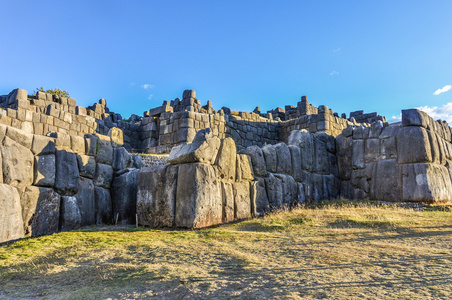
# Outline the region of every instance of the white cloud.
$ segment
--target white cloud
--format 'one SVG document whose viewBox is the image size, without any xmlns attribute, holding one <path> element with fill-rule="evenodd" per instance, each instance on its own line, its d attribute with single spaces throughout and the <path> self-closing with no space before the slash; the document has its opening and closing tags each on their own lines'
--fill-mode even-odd
<svg viewBox="0 0 452 300">
<path fill-rule="evenodd" d="M 452 87 L 451 85 L 447 85 L 442 88 L 436 90 L 433 94 L 434 95 L 438 95 L 445 92 L 449 91 Z"/>
<path fill-rule="evenodd" d="M 331 77 L 332 76 L 336 76 L 339 75 L 339 72 L 338 72 L 334 70 L 330 72 Z"/>
<path fill-rule="evenodd" d="M 155 85 L 150 84 L 146 83 L 148 84 L 143 84 L 141 87 L 146 90 L 147 90 L 151 89 L 155 87 Z"/>
<path fill-rule="evenodd" d="M 151 93 L 148 97 L 149 101 L 150 100 L 152 99 L 154 95 L 152 94 Z"/>
<path fill-rule="evenodd" d="M 400 122 L 401 120 L 401 114 L 393 116 L 392 117 L 392 122 Z"/>
<path fill-rule="evenodd" d="M 332 52 L 335 53 L 342 51 L 341 50 L 341 48 L 336 48 L 338 49 L 333 49 Z"/>
<path fill-rule="evenodd" d="M 434 106 L 434 107 L 425 106 L 419 107 L 417 108 L 420 110 L 425 112 L 435 120 L 441 119 L 447 121 L 448 123 L 452 123 L 452 102 L 449 102 L 439 107 Z"/>
</svg>

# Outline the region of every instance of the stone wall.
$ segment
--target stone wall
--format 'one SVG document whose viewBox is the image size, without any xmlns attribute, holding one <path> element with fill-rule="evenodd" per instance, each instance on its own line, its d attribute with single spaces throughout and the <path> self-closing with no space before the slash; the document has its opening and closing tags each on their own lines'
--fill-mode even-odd
<svg viewBox="0 0 452 300">
<path fill-rule="evenodd" d="M 115 210 L 114 203 L 120 203 L 124 200 L 110 193 L 110 189 L 114 184 L 114 178 L 129 168 L 141 167 L 140 158 L 131 156 L 110 137 L 98 134 L 88 134 L 83 137 L 61 133 L 56 133 L 54 137 L 48 137 L 23 131 L 11 126 L 0 124 L 0 153 L 1 157 L 0 188 L 0 243 L 26 236 L 36 236 L 74 229 L 84 226 L 105 223 L 112 223 Z"/>
</svg>

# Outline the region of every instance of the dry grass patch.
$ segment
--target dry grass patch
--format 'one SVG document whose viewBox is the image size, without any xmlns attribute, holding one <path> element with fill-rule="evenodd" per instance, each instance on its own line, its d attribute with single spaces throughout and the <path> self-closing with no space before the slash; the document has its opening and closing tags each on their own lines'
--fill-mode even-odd
<svg viewBox="0 0 452 300">
<path fill-rule="evenodd" d="M 184 231 L 106 227 L 100 231 L 96 228 L 22 240 L 0 248 L 0 298 L 88 299 L 107 298 L 166 298 L 171 299 L 194 298 L 263 298 L 296 299 L 343 298 L 398 299 L 414 298 L 435 299 L 452 297 L 452 213 L 440 206 L 421 211 L 405 208 L 347 201 L 338 201 L 328 204 L 323 204 L 274 213 L 262 218 L 209 229 Z"/>
</svg>

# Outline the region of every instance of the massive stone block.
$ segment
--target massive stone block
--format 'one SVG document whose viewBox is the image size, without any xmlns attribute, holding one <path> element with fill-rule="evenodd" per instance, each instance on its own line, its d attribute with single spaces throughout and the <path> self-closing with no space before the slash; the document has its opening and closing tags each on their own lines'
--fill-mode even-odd
<svg viewBox="0 0 452 300">
<path fill-rule="evenodd" d="M 165 166 L 154 166 L 141 169 L 137 175 L 137 212 L 139 224 L 154 227 L 173 227 L 174 223 L 177 185 L 178 166 L 167 165 Z"/>
<path fill-rule="evenodd" d="M 30 150 L 6 136 L 3 141 L 0 147 L 2 162 L 3 182 L 12 186 L 23 187 L 31 185 L 33 183 L 34 165 L 34 157 Z"/>
<path fill-rule="evenodd" d="M 220 139 L 214 136 L 210 128 L 209 128 L 198 131 L 192 143 L 179 145 L 180 146 L 173 147 L 169 156 L 168 161 L 171 164 L 177 164 L 199 162 L 211 164 L 215 162 L 216 158 L 220 145 Z"/>
<path fill-rule="evenodd" d="M 95 200 L 94 185 L 92 180 L 85 178 L 81 177 L 79 180 L 77 194 L 74 196 L 76 197 L 81 217 L 81 226 L 93 225 L 96 224 L 95 204 Z"/>
<path fill-rule="evenodd" d="M 265 185 L 269 203 L 272 208 L 278 208 L 282 207 L 283 203 L 283 192 L 282 183 L 280 179 L 276 177 L 271 173 L 268 173 L 267 177 L 265 179 Z"/>
<path fill-rule="evenodd" d="M 215 169 L 210 165 L 199 163 L 193 163 L 191 164 L 183 164 L 179 166 L 177 186 L 175 226 L 187 228 L 200 228 L 222 223 L 222 216 L 223 212 L 222 203 L 221 187 L 219 183 L 216 179 Z"/>
<path fill-rule="evenodd" d="M 61 196 L 60 217 L 60 231 L 68 231 L 80 228 L 81 224 L 81 215 L 76 196 Z"/>
<path fill-rule="evenodd" d="M 279 179 L 281 181 L 282 187 L 282 195 L 283 205 L 289 207 L 293 205 L 296 202 L 297 198 L 297 185 L 295 181 L 292 176 L 284 174 L 275 174 L 275 177 Z"/>
<path fill-rule="evenodd" d="M 135 224 L 136 222 L 135 213 L 136 215 L 137 189 L 137 183 L 136 179 L 138 170 L 134 169 L 130 169 L 129 171 L 121 175 L 114 178 L 111 187 L 111 194 L 113 206 L 113 212 L 115 223 L 117 218 L 119 224 Z"/>
<path fill-rule="evenodd" d="M 279 143 L 275 145 L 276 154 L 277 158 L 277 173 L 291 174 L 292 172 L 292 167 L 291 156 L 290 151 L 288 147 L 285 143 Z"/>
<path fill-rule="evenodd" d="M 13 127 L 7 127 L 6 134 L 7 137 L 18 143 L 27 149 L 31 149 L 33 139 L 33 135 L 29 133 L 26 133 L 23 131 Z"/>
<path fill-rule="evenodd" d="M 255 145 L 248 147 L 247 148 L 245 153 L 250 156 L 252 163 L 254 172 L 254 176 L 265 177 L 267 173 L 266 165 L 263 152 L 262 153 L 262 149 Z"/>
<path fill-rule="evenodd" d="M 227 138 L 221 141 L 221 145 L 219 149 L 215 164 L 215 169 L 216 167 L 217 174 L 221 180 L 231 181 L 235 181 L 236 175 L 236 146 L 234 140 L 231 138 Z"/>
<path fill-rule="evenodd" d="M 113 214 L 112 203 L 109 189 L 104 188 L 95 186 L 94 188 L 95 198 L 95 217 L 97 225 L 104 224 L 113 224 Z"/>
<path fill-rule="evenodd" d="M 428 115 L 424 112 L 421 111 L 417 109 L 408 109 L 406 110 L 402 110 L 402 123 L 404 127 L 407 126 L 420 126 L 426 128 L 427 128 L 428 120 Z"/>
<path fill-rule="evenodd" d="M 321 140 L 317 138 L 313 138 L 314 146 L 314 150 L 313 148 L 315 160 L 314 161 L 314 171 L 323 174 L 328 174 L 329 172 L 328 156 L 327 147 L 326 143 Z"/>
<path fill-rule="evenodd" d="M 37 236 L 55 233 L 58 232 L 60 215 L 60 195 L 50 188 L 29 186 L 25 188 L 25 190 L 21 198 L 22 213 L 24 222 L 25 233 L 30 236 Z"/>
<path fill-rule="evenodd" d="M 402 201 L 402 171 L 401 166 L 398 165 L 396 159 L 389 159 L 387 160 L 382 160 L 376 163 L 374 169 L 372 177 L 371 199 L 375 200 L 390 201 Z"/>
<path fill-rule="evenodd" d="M 222 200 L 223 209 L 223 213 L 222 222 L 226 223 L 234 221 L 235 217 L 234 212 L 234 198 L 233 187 L 232 183 L 225 182 L 221 182 Z"/>
<path fill-rule="evenodd" d="M 114 148 L 118 147 L 122 147 L 124 145 L 124 141 L 123 132 L 122 130 L 116 127 L 111 127 L 113 128 L 110 128 L 107 135 L 111 138 L 111 143 Z"/>
<path fill-rule="evenodd" d="M 77 155 L 77 159 L 80 177 L 81 176 L 89 178 L 93 178 L 95 174 L 96 168 L 96 164 L 95 159 L 93 156 L 83 155 Z"/>
<path fill-rule="evenodd" d="M 33 135 L 33 139 L 31 151 L 36 155 L 39 155 L 54 154 L 56 149 L 55 148 L 55 139 L 50 137 L 38 135 L 36 134 L 37 135 Z"/>
<path fill-rule="evenodd" d="M 260 177 L 256 177 L 256 184 L 255 193 L 257 193 L 253 196 L 255 200 L 255 208 L 257 215 L 263 215 L 267 212 L 269 211 L 270 207 L 265 184 L 265 178 Z"/>
<path fill-rule="evenodd" d="M 291 154 L 292 170 L 291 174 L 295 180 L 295 181 L 300 182 L 302 179 L 301 152 L 299 147 L 292 145 L 288 145 Z"/>
<path fill-rule="evenodd" d="M 250 190 L 250 186 L 249 182 L 243 181 L 233 183 L 234 203 L 234 214 L 236 219 L 245 219 L 251 217 L 251 207 Z"/>
<path fill-rule="evenodd" d="M 131 164 L 133 164 L 132 159 L 132 157 L 124 147 L 119 147 L 114 149 L 113 163 L 112 165 L 114 170 L 116 171 L 131 167 Z"/>
<path fill-rule="evenodd" d="M 0 183 L 0 243 L 21 238 L 24 236 L 24 229 L 23 225 L 22 212 L 19 193 L 16 189 L 8 185 Z"/>
<path fill-rule="evenodd" d="M 409 126 L 411 127 L 404 127 L 399 130 L 396 140 L 397 142 L 398 159 L 398 163 L 415 163 L 432 162 L 432 153 L 429 139 L 428 135 L 427 130 L 421 127 Z"/>
<path fill-rule="evenodd" d="M 113 148 L 111 142 L 110 137 L 101 135 L 98 135 L 99 139 L 97 148 L 98 146 L 96 157 L 96 162 L 111 165 L 113 161 Z"/>
<path fill-rule="evenodd" d="M 353 169 L 361 169 L 365 167 L 364 152 L 364 140 L 353 140 L 352 155 L 352 165 Z"/>
<path fill-rule="evenodd" d="M 452 200 L 452 185 L 447 167 L 428 163 L 418 163 L 416 164 L 409 164 L 403 165 L 403 201 L 424 202 L 431 202 L 448 201 Z"/>
<path fill-rule="evenodd" d="M 274 145 L 268 144 L 270 145 L 266 145 L 262 148 L 262 152 L 263 152 L 266 165 L 266 168 L 268 172 L 276 173 L 277 171 L 277 159 L 275 147 Z"/>
<path fill-rule="evenodd" d="M 98 163 L 97 163 L 94 177 L 93 182 L 96 186 L 100 186 L 106 188 L 110 188 L 111 182 L 113 178 L 113 168 L 109 165 Z"/>
<path fill-rule="evenodd" d="M 78 188 L 79 180 L 79 171 L 76 156 L 74 153 L 71 153 L 64 150 L 57 150 L 56 153 L 56 172 L 55 183 L 54 187 L 60 195 L 73 195 L 77 192 Z"/>
<path fill-rule="evenodd" d="M 236 180 L 238 181 L 247 180 L 245 181 L 250 181 L 254 179 L 251 163 L 251 159 L 248 155 L 244 154 L 237 154 L 236 167 L 237 170 L 236 175 Z"/>
<path fill-rule="evenodd" d="M 48 155 L 34 156 L 34 179 L 33 184 L 39 186 L 49 187 L 53 187 L 55 182 L 55 176 L 56 162 L 54 153 Z"/>
</svg>

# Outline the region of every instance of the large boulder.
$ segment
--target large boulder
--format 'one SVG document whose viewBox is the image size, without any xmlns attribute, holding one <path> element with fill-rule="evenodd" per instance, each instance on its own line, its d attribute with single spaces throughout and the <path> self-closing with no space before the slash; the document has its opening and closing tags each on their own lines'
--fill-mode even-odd
<svg viewBox="0 0 452 300">
<path fill-rule="evenodd" d="M 60 231 L 68 231 L 80 228 L 81 224 L 81 215 L 76 196 L 61 196 L 60 217 Z"/>
<path fill-rule="evenodd" d="M 60 215 L 60 195 L 50 188 L 29 186 L 25 188 L 21 201 L 24 224 L 26 234 L 30 236 L 37 236 L 55 233 L 58 232 Z"/>
<path fill-rule="evenodd" d="M 37 135 L 33 135 L 33 139 L 31 151 L 36 155 L 56 154 L 55 153 L 55 149 L 56 151 L 55 144 L 55 139 L 53 138 L 36 134 Z"/>
<path fill-rule="evenodd" d="M 235 181 L 236 173 L 236 154 L 237 154 L 235 142 L 232 138 L 226 138 L 221 141 L 221 145 L 219 149 L 215 164 L 215 169 L 216 167 L 217 174 L 221 180 L 230 181 Z"/>
<path fill-rule="evenodd" d="M 124 145 L 123 131 L 120 129 L 116 127 L 111 127 L 113 128 L 110 128 L 107 135 L 111 138 L 111 143 L 114 148 L 121 147 Z"/>
<path fill-rule="evenodd" d="M 404 127 L 407 126 L 420 126 L 426 128 L 427 128 L 429 116 L 426 113 L 417 109 L 408 109 L 406 110 L 402 110 L 402 124 Z"/>
<path fill-rule="evenodd" d="M 254 178 L 251 164 L 251 160 L 249 156 L 245 154 L 237 154 L 237 158 L 236 167 L 237 170 L 236 175 L 236 180 L 239 181 L 245 180 L 246 181 L 252 181 Z"/>
<path fill-rule="evenodd" d="M 76 197 L 81 217 L 81 226 L 93 225 L 96 224 L 95 207 L 95 200 L 94 185 L 92 180 L 85 178 L 81 177 L 79 180 L 78 190 L 75 196 Z"/>
<path fill-rule="evenodd" d="M 94 177 L 96 169 L 96 164 L 95 159 L 93 156 L 83 155 L 77 155 L 77 159 L 79 171 L 79 174 L 84 177 L 91 178 L 91 179 Z"/>
<path fill-rule="evenodd" d="M 46 155 L 34 156 L 34 179 L 33 184 L 39 186 L 49 187 L 53 187 L 55 182 L 55 176 L 56 162 L 54 154 L 50 154 Z"/>
<path fill-rule="evenodd" d="M 109 165 L 98 163 L 96 164 L 96 169 L 93 181 L 96 186 L 100 186 L 106 188 L 110 188 L 111 182 L 113 178 L 113 168 Z"/>
<path fill-rule="evenodd" d="M 396 139 L 397 143 L 398 159 L 398 163 L 417 163 L 432 162 L 432 153 L 429 139 L 428 135 L 427 130 L 421 127 L 413 126 L 408 127 L 404 127 L 399 130 Z"/>
<path fill-rule="evenodd" d="M 24 232 L 23 221 L 22 217 L 20 197 L 18 191 L 14 188 L 8 185 L 0 183 L 0 243 L 21 238 L 24 236 Z"/>
<path fill-rule="evenodd" d="M 134 169 L 130 169 L 124 173 L 114 178 L 111 185 L 111 193 L 113 208 L 113 214 L 115 221 L 117 220 L 119 224 L 136 224 L 136 218 L 137 186 L 137 176 L 138 170 Z"/>
<path fill-rule="evenodd" d="M 276 150 L 274 145 L 268 144 L 263 147 L 262 150 L 264 157 L 266 165 L 266 168 L 268 172 L 276 173 L 277 171 L 277 161 Z"/>
<path fill-rule="evenodd" d="M 300 182 L 302 179 L 301 171 L 302 173 L 301 164 L 301 152 L 299 147 L 292 145 L 288 145 L 289 148 L 291 156 L 292 168 L 292 172 L 291 174 L 295 180 L 295 181 Z"/>
<path fill-rule="evenodd" d="M 280 180 L 282 185 L 283 201 L 283 205 L 290 207 L 290 206 L 294 205 L 297 201 L 297 185 L 295 181 L 292 176 L 284 174 L 275 174 L 275 177 L 279 179 Z"/>
<path fill-rule="evenodd" d="M 288 147 L 285 143 L 279 143 L 275 145 L 276 154 L 277 158 L 277 173 L 291 174 L 292 172 L 292 168 L 291 155 L 290 151 Z"/>
<path fill-rule="evenodd" d="M 204 163 L 212 164 L 215 162 L 218 151 L 220 147 L 220 139 L 214 136 L 210 128 L 209 128 L 198 131 L 198 132 L 193 140 L 193 142 L 188 144 L 183 144 L 172 148 L 168 160 L 169 164 L 178 164 L 199 162 Z"/>
<path fill-rule="evenodd" d="M 235 217 L 234 212 L 234 198 L 233 187 L 232 183 L 225 182 L 221 182 L 222 199 L 223 211 L 223 216 L 222 223 L 226 223 L 234 221 Z"/>
<path fill-rule="evenodd" d="M 127 150 L 123 147 L 118 147 L 114 149 L 113 163 L 112 165 L 114 170 L 116 171 L 124 169 L 129 167 L 133 164 L 132 157 Z"/>
<path fill-rule="evenodd" d="M 282 207 L 283 203 L 283 191 L 282 184 L 281 180 L 271 173 L 268 173 L 267 177 L 265 179 L 265 185 L 269 203 L 272 208 L 278 208 Z"/>
<path fill-rule="evenodd" d="M 387 160 L 382 160 L 376 163 L 374 168 L 372 177 L 371 196 L 372 200 L 395 201 L 402 201 L 402 167 L 398 165 L 396 159 L 389 159 Z"/>
<path fill-rule="evenodd" d="M 222 200 L 220 183 L 216 179 L 215 169 L 210 165 L 199 163 L 193 163 L 191 164 L 183 164 L 179 166 L 177 186 L 175 226 L 186 228 L 201 228 L 222 223 Z"/>
<path fill-rule="evenodd" d="M 56 172 L 55 183 L 54 187 L 60 195 L 73 195 L 77 192 L 78 188 L 79 180 L 79 171 L 76 156 L 74 153 L 68 152 L 64 150 L 57 150 L 56 153 Z"/>
<path fill-rule="evenodd" d="M 245 181 L 240 181 L 242 182 L 237 182 L 233 183 L 234 203 L 234 210 L 236 219 L 245 219 L 251 217 L 251 209 L 250 190 L 250 186 L 249 182 Z"/>
<path fill-rule="evenodd" d="M 323 141 L 317 138 L 313 138 L 314 146 L 315 160 L 314 167 L 314 171 L 315 171 L 322 174 L 328 174 L 329 172 L 328 157 L 327 146 L 326 142 Z"/>
<path fill-rule="evenodd" d="M 113 161 L 113 148 L 110 137 L 102 135 L 98 135 L 99 139 L 98 140 L 96 156 L 96 162 L 111 165 Z"/>
<path fill-rule="evenodd" d="M 30 150 L 6 136 L 1 144 L 0 148 L 2 159 L 3 182 L 12 186 L 23 187 L 31 185 L 33 182 L 33 175 L 34 157 Z"/>
<path fill-rule="evenodd" d="M 113 220 L 113 216 L 112 203 L 110 194 L 110 190 L 100 187 L 94 186 L 95 202 L 95 217 L 97 225 L 104 224 L 112 224 Z"/>
<path fill-rule="evenodd" d="M 262 151 L 262 149 L 255 145 L 247 147 L 247 148 L 245 153 L 251 157 L 254 173 L 255 176 L 264 177 L 266 176 L 267 172 L 265 160 L 264 155 Z"/>
<path fill-rule="evenodd" d="M 256 193 L 253 198 L 255 199 L 255 209 L 257 214 L 259 215 L 263 215 L 269 210 L 270 206 L 265 184 L 265 178 L 259 177 L 258 177 L 254 180 L 256 180 L 256 186 L 255 193 Z"/>
<path fill-rule="evenodd" d="M 27 133 L 23 131 L 13 127 L 8 127 L 6 132 L 6 136 L 18 143 L 27 149 L 31 149 L 32 145 L 33 138 L 33 134 Z"/>
<path fill-rule="evenodd" d="M 167 165 L 165 166 L 157 166 L 147 167 L 140 170 L 137 175 L 137 212 L 139 224 L 154 227 L 173 227 L 174 223 L 177 185 L 178 170 L 178 166 Z"/>
<path fill-rule="evenodd" d="M 353 140 L 352 155 L 352 165 L 353 169 L 363 169 L 365 166 L 364 153 L 365 155 L 364 148 L 364 140 L 358 139 L 360 140 Z"/>
</svg>

